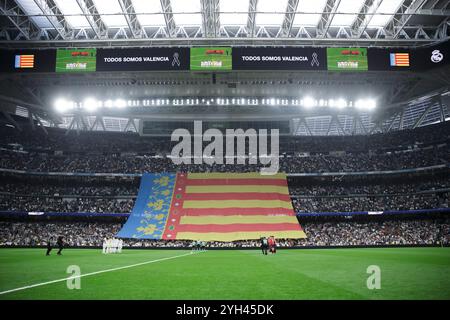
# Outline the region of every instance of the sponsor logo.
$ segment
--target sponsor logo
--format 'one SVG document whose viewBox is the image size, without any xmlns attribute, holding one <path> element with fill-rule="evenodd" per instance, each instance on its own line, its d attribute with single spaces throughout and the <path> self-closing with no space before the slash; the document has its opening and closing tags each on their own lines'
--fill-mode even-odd
<svg viewBox="0 0 450 320">
<path fill-rule="evenodd" d="M 358 69 L 359 65 L 357 61 L 338 61 L 337 63 L 337 67 L 339 68 L 348 69 Z"/>
<path fill-rule="evenodd" d="M 438 50 L 434 50 L 433 52 L 432 50 L 431 61 L 434 63 L 438 63 L 442 61 L 444 57 L 442 53 Z"/>
<path fill-rule="evenodd" d="M 83 70 L 87 69 L 87 63 L 75 62 L 77 63 L 70 63 L 66 64 L 66 69 L 69 70 Z"/>
</svg>

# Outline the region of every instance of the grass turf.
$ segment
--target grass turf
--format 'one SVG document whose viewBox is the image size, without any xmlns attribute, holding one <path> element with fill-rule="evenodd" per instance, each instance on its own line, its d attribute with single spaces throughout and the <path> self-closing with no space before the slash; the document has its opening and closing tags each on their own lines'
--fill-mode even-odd
<svg viewBox="0 0 450 320">
<path fill-rule="evenodd" d="M 450 248 L 378 248 L 356 249 L 281 250 L 276 255 L 262 256 L 258 250 L 214 250 L 120 270 L 81 277 L 81 290 L 68 290 L 65 281 L 0 295 L 0 299 L 450 299 Z M 0 249 L 0 292 L 16 288 L 68 277 L 66 270 L 69 265 L 79 265 L 82 274 L 185 254 L 188 250 L 125 250 L 120 254 L 102 255 L 101 250 L 85 249 L 66 249 L 61 257 L 54 254 L 46 258 L 44 249 Z M 367 290 L 366 282 L 369 275 L 365 271 L 369 265 L 378 265 L 381 269 L 381 290 Z"/>
</svg>

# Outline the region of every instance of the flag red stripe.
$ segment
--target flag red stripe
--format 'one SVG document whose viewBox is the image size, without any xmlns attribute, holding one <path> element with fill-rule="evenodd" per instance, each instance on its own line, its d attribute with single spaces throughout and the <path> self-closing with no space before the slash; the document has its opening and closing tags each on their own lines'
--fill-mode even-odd
<svg viewBox="0 0 450 320">
<path fill-rule="evenodd" d="M 294 209 L 276 208 L 224 208 L 220 209 L 214 208 L 208 208 L 204 209 L 203 208 L 199 209 L 182 209 L 182 215 L 198 216 L 205 215 L 218 215 L 218 216 L 222 215 L 226 216 L 231 215 L 285 215 L 294 216 L 295 214 Z"/>
<path fill-rule="evenodd" d="M 216 232 L 220 233 L 231 232 L 259 231 L 276 231 L 301 230 L 299 223 L 280 223 L 278 224 L 227 224 L 223 225 L 219 224 L 207 224 L 203 225 L 187 224 L 179 224 L 176 229 L 176 232 L 195 232 L 199 233 Z"/>
<path fill-rule="evenodd" d="M 186 185 L 204 185 L 202 186 L 211 185 L 238 185 L 236 186 L 243 185 L 270 185 L 283 186 L 287 186 L 287 182 L 286 179 L 186 179 Z"/>
<path fill-rule="evenodd" d="M 284 195 L 276 193 L 264 193 L 250 192 L 248 193 L 185 193 L 180 200 L 279 200 L 283 201 L 290 202 L 291 200 L 289 195 Z"/>
</svg>

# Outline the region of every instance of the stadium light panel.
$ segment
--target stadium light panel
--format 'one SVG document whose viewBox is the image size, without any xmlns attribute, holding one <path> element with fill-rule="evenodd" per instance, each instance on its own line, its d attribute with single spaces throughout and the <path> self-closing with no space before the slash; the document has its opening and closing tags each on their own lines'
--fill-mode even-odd
<svg viewBox="0 0 450 320">
<path fill-rule="evenodd" d="M 104 104 L 104 106 L 108 108 L 112 108 L 113 106 L 113 101 L 111 100 L 106 100 Z"/>
<path fill-rule="evenodd" d="M 356 109 L 370 111 L 376 108 L 376 101 L 373 99 L 359 99 L 361 100 L 357 100 L 354 105 Z"/>
<path fill-rule="evenodd" d="M 96 111 L 98 107 L 98 102 L 96 99 L 92 98 L 86 98 L 83 102 L 83 107 L 86 111 L 91 112 Z"/>
<path fill-rule="evenodd" d="M 116 99 L 114 103 L 114 106 L 118 108 L 122 108 L 126 107 L 126 101 L 122 99 Z"/>
<path fill-rule="evenodd" d="M 373 99 L 368 99 L 367 104 L 367 108 L 368 110 L 372 110 L 376 108 L 376 101 Z"/>
<path fill-rule="evenodd" d="M 319 99 L 319 106 L 321 107 L 325 105 L 325 103 L 323 99 Z"/>
<path fill-rule="evenodd" d="M 314 107 L 316 103 L 315 104 L 315 100 L 311 97 L 306 97 L 303 99 L 303 103 L 304 107 L 309 108 L 310 108 Z"/>
<path fill-rule="evenodd" d="M 339 99 L 338 101 L 337 99 L 336 106 L 337 108 L 342 109 L 346 107 L 347 107 L 347 101 L 344 99 Z"/>
<path fill-rule="evenodd" d="M 67 100 L 63 98 L 59 98 L 55 101 L 54 106 L 54 107 L 57 112 L 63 113 L 73 108 L 73 102 Z"/>
</svg>

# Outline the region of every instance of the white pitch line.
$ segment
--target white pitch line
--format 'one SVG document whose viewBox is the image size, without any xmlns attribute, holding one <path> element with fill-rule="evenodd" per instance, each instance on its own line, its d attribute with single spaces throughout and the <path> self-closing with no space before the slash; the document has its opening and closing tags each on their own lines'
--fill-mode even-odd
<svg viewBox="0 0 450 320">
<path fill-rule="evenodd" d="M 54 283 L 66 281 L 70 279 L 74 279 L 94 275 L 109 272 L 130 268 L 134 267 L 153 263 L 168 260 L 177 258 L 198 253 L 201 252 L 191 252 L 185 254 L 164 258 L 144 262 L 130 265 L 126 266 L 103 270 L 98 271 L 80 275 L 78 276 L 72 276 L 65 278 L 50 281 L 31 285 L 3 291 L 0 292 L 0 295 L 32 288 L 46 285 Z"/>
</svg>

